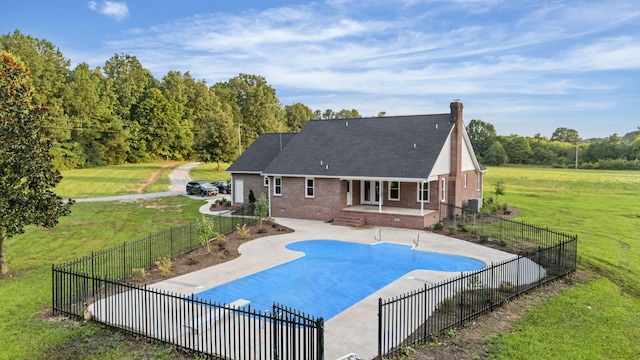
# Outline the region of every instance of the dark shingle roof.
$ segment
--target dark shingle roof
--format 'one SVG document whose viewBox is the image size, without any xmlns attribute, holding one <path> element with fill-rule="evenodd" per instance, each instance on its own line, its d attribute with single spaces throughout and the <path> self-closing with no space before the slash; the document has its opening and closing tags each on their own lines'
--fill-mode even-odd
<svg viewBox="0 0 640 360">
<path fill-rule="evenodd" d="M 394 116 L 388 117 L 309 121 L 301 130 L 268 165 L 259 166 L 258 152 L 250 148 L 236 162 L 249 162 L 243 158 L 249 150 L 257 157 L 250 160 L 255 169 L 261 168 L 264 174 L 273 175 L 289 175 L 327 177 L 359 177 L 427 179 L 454 125 L 451 121 L 451 117 L 449 113 L 434 115 Z"/>
<path fill-rule="evenodd" d="M 228 172 L 247 173 L 261 173 L 274 159 L 280 152 L 281 148 L 285 147 L 297 133 L 270 133 L 268 134 L 262 134 L 259 138 L 255 140 L 253 144 L 242 153 L 227 170 Z"/>
</svg>

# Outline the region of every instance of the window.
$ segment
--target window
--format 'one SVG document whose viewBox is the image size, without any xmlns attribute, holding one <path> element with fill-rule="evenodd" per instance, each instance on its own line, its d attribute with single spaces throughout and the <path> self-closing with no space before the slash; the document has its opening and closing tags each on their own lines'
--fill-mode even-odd
<svg viewBox="0 0 640 360">
<path fill-rule="evenodd" d="M 399 182 L 395 181 L 390 181 L 388 184 L 388 189 L 389 187 L 388 194 L 388 199 L 391 200 L 399 200 L 400 195 L 399 194 Z"/>
<path fill-rule="evenodd" d="M 465 173 L 463 177 L 464 188 L 467 188 L 467 174 Z"/>
<path fill-rule="evenodd" d="M 447 179 L 443 178 L 441 180 L 441 201 L 444 202 L 446 201 L 446 180 Z"/>
<path fill-rule="evenodd" d="M 279 196 L 283 195 L 282 194 L 282 178 L 280 177 L 274 177 L 274 195 Z"/>
<path fill-rule="evenodd" d="M 314 179 L 312 178 L 306 178 L 305 181 L 305 197 L 309 198 L 313 198 L 314 196 Z"/>
<path fill-rule="evenodd" d="M 428 203 L 429 201 L 429 183 L 417 183 L 417 201 L 419 202 L 423 202 Z M 421 192 L 421 188 L 422 186 L 422 190 Z"/>
<path fill-rule="evenodd" d="M 269 185 L 269 178 L 268 176 L 264 176 L 264 178 L 263 183 L 265 187 L 268 187 Z"/>
</svg>

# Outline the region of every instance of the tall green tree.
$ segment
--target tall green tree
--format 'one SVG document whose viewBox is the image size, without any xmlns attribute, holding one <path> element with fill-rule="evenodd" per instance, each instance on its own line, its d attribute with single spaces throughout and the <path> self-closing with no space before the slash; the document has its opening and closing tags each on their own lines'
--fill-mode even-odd
<svg viewBox="0 0 640 360">
<path fill-rule="evenodd" d="M 232 162 L 238 155 L 238 137 L 236 129 L 233 123 L 231 114 L 221 109 L 216 109 L 209 118 L 206 119 L 199 132 L 196 134 L 194 147 L 197 159 L 204 162 L 218 162 L 219 167 L 221 162 Z"/>
<path fill-rule="evenodd" d="M 30 71 L 30 76 L 34 89 L 32 103 L 36 105 L 45 105 L 49 110 L 49 114 L 42 125 L 47 136 L 51 136 L 58 142 L 65 141 L 70 138 L 70 127 L 63 111 L 63 102 L 62 95 L 65 88 L 66 76 L 69 71 L 70 62 L 55 45 L 48 41 L 23 34 L 17 30 L 11 33 L 0 36 L 0 51 L 4 51 L 12 54 L 20 59 Z"/>
<path fill-rule="evenodd" d="M 580 143 L 581 139 L 577 130 L 564 127 L 558 127 L 553 133 L 550 139 L 550 141 L 566 142 L 574 145 Z"/>
<path fill-rule="evenodd" d="M 507 153 L 500 142 L 496 141 L 489 149 L 486 153 L 484 157 L 484 161 L 485 161 L 487 165 L 501 166 L 506 164 L 509 160 Z"/>
<path fill-rule="evenodd" d="M 285 107 L 286 113 L 286 125 L 289 130 L 293 132 L 297 132 L 310 120 L 314 119 L 315 117 L 313 110 L 301 103 L 296 103 Z"/>
<path fill-rule="evenodd" d="M 129 119 L 131 109 L 149 88 L 153 86 L 155 81 L 149 71 L 143 67 L 135 56 L 131 56 L 127 54 L 114 54 L 105 64 L 103 71 L 105 75 L 108 88 L 116 95 L 117 105 L 115 109 L 115 114 L 125 121 Z"/>
<path fill-rule="evenodd" d="M 52 156 L 49 152 L 53 141 L 45 135 L 42 126 L 48 115 L 46 107 L 32 104 L 33 88 L 28 76 L 29 72 L 22 63 L 16 61 L 11 54 L 0 52 L 0 138 L 0 272 L 7 273 L 8 269 L 5 251 L 5 240 L 24 231 L 26 225 L 37 225 L 51 228 L 56 225 L 59 217 L 70 214 L 70 207 L 73 201 L 65 202 L 51 190 L 63 179 L 60 173 L 53 168 Z"/>
<path fill-rule="evenodd" d="M 515 164 L 525 164 L 532 156 L 533 152 L 526 138 L 514 134 L 507 137 L 501 137 L 501 142 L 508 156 L 510 163 Z"/>
<path fill-rule="evenodd" d="M 242 143 L 245 148 L 249 146 L 261 133 L 274 132 L 280 128 L 279 117 L 280 108 L 275 89 L 270 86 L 264 77 L 255 75 L 244 74 L 240 74 L 226 82 L 228 83 L 215 85 L 229 89 L 233 93 L 237 107 L 241 116 L 240 122 Z"/>
<path fill-rule="evenodd" d="M 158 88 L 151 88 L 144 94 L 139 103 L 132 107 L 131 118 L 137 125 L 134 139 L 136 160 L 143 161 L 160 158 L 183 159 L 189 155 L 193 144 L 193 134 L 190 127 L 182 122 L 179 114 Z"/>
<path fill-rule="evenodd" d="M 496 131 L 493 125 L 487 122 L 485 122 L 479 119 L 472 119 L 469 123 L 466 128 L 468 135 L 476 155 L 483 159 L 487 152 L 496 141 L 497 137 Z"/>
</svg>

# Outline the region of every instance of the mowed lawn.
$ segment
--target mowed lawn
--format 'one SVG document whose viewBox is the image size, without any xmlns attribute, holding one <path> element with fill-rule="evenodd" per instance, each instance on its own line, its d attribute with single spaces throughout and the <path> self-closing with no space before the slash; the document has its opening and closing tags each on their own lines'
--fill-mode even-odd
<svg viewBox="0 0 640 360">
<path fill-rule="evenodd" d="M 168 191 L 170 184 L 168 174 L 176 167 L 186 162 L 161 162 L 159 163 L 135 164 L 68 170 L 62 171 L 63 179 L 55 189 L 56 193 L 64 198 L 86 198 L 156 192 Z"/>
<path fill-rule="evenodd" d="M 509 359 L 640 359 L 640 232 L 640 172 L 536 169 L 516 168 L 490 168 L 485 178 L 485 198 L 493 194 L 495 183 L 500 179 L 504 180 L 507 194 L 500 199 L 520 209 L 520 219 L 535 224 L 578 235 L 578 267 L 597 275 L 596 279 L 583 284 L 579 284 L 531 311 L 519 322 L 512 333 L 492 340 L 488 343 L 496 358 Z"/>
</svg>

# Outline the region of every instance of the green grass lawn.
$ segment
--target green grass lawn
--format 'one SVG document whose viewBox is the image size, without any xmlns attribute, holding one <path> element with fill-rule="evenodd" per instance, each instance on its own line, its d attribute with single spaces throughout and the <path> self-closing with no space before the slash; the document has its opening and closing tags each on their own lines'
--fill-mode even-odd
<svg viewBox="0 0 640 360">
<path fill-rule="evenodd" d="M 218 163 L 207 163 L 198 166 L 190 171 L 190 175 L 192 179 L 197 180 L 202 180 L 212 182 L 220 180 L 230 180 L 230 175 L 224 171 L 228 168 L 229 164 L 223 163 L 220 164 L 220 170 L 218 170 Z"/>
<path fill-rule="evenodd" d="M 63 179 L 54 192 L 65 198 L 80 198 L 101 197 L 115 195 L 135 194 L 141 192 L 168 191 L 169 182 L 168 177 L 170 170 L 182 163 L 159 162 L 161 163 L 135 164 L 68 170 L 62 171 Z M 151 188 L 145 190 L 145 186 L 154 175 L 161 175 Z"/>
<path fill-rule="evenodd" d="M 528 168 L 490 168 L 485 178 L 485 198 L 492 195 L 497 180 L 504 179 L 507 194 L 499 199 L 520 209 L 520 220 L 578 235 L 578 268 L 600 275 L 598 279 L 577 286 L 531 311 L 518 324 L 514 332 L 490 341 L 490 347 L 496 358 L 511 359 L 625 359 L 640 358 L 640 250 L 637 230 L 640 226 L 640 172 L 532 169 Z"/>
<path fill-rule="evenodd" d="M 0 313 L 0 359 L 34 359 L 46 357 L 50 359 L 58 352 L 50 349 L 60 349 L 59 359 L 77 358 L 64 352 L 65 344 L 73 342 L 87 342 L 92 345 L 87 350 L 96 351 L 95 358 L 118 358 L 122 350 L 116 342 L 93 343 L 90 339 L 95 335 L 105 333 L 102 329 L 92 326 L 79 326 L 73 322 L 44 320 L 41 316 L 51 308 L 51 265 L 71 260 L 130 241 L 137 240 L 146 236 L 200 219 L 198 208 L 204 203 L 180 196 L 153 200 L 130 202 L 81 203 L 73 205 L 71 216 L 62 218 L 55 229 L 29 227 L 25 233 L 9 239 L 7 243 L 7 255 L 12 276 L 0 279 L 0 292 L 2 300 Z M 89 354 L 79 354 L 83 357 Z"/>
</svg>

